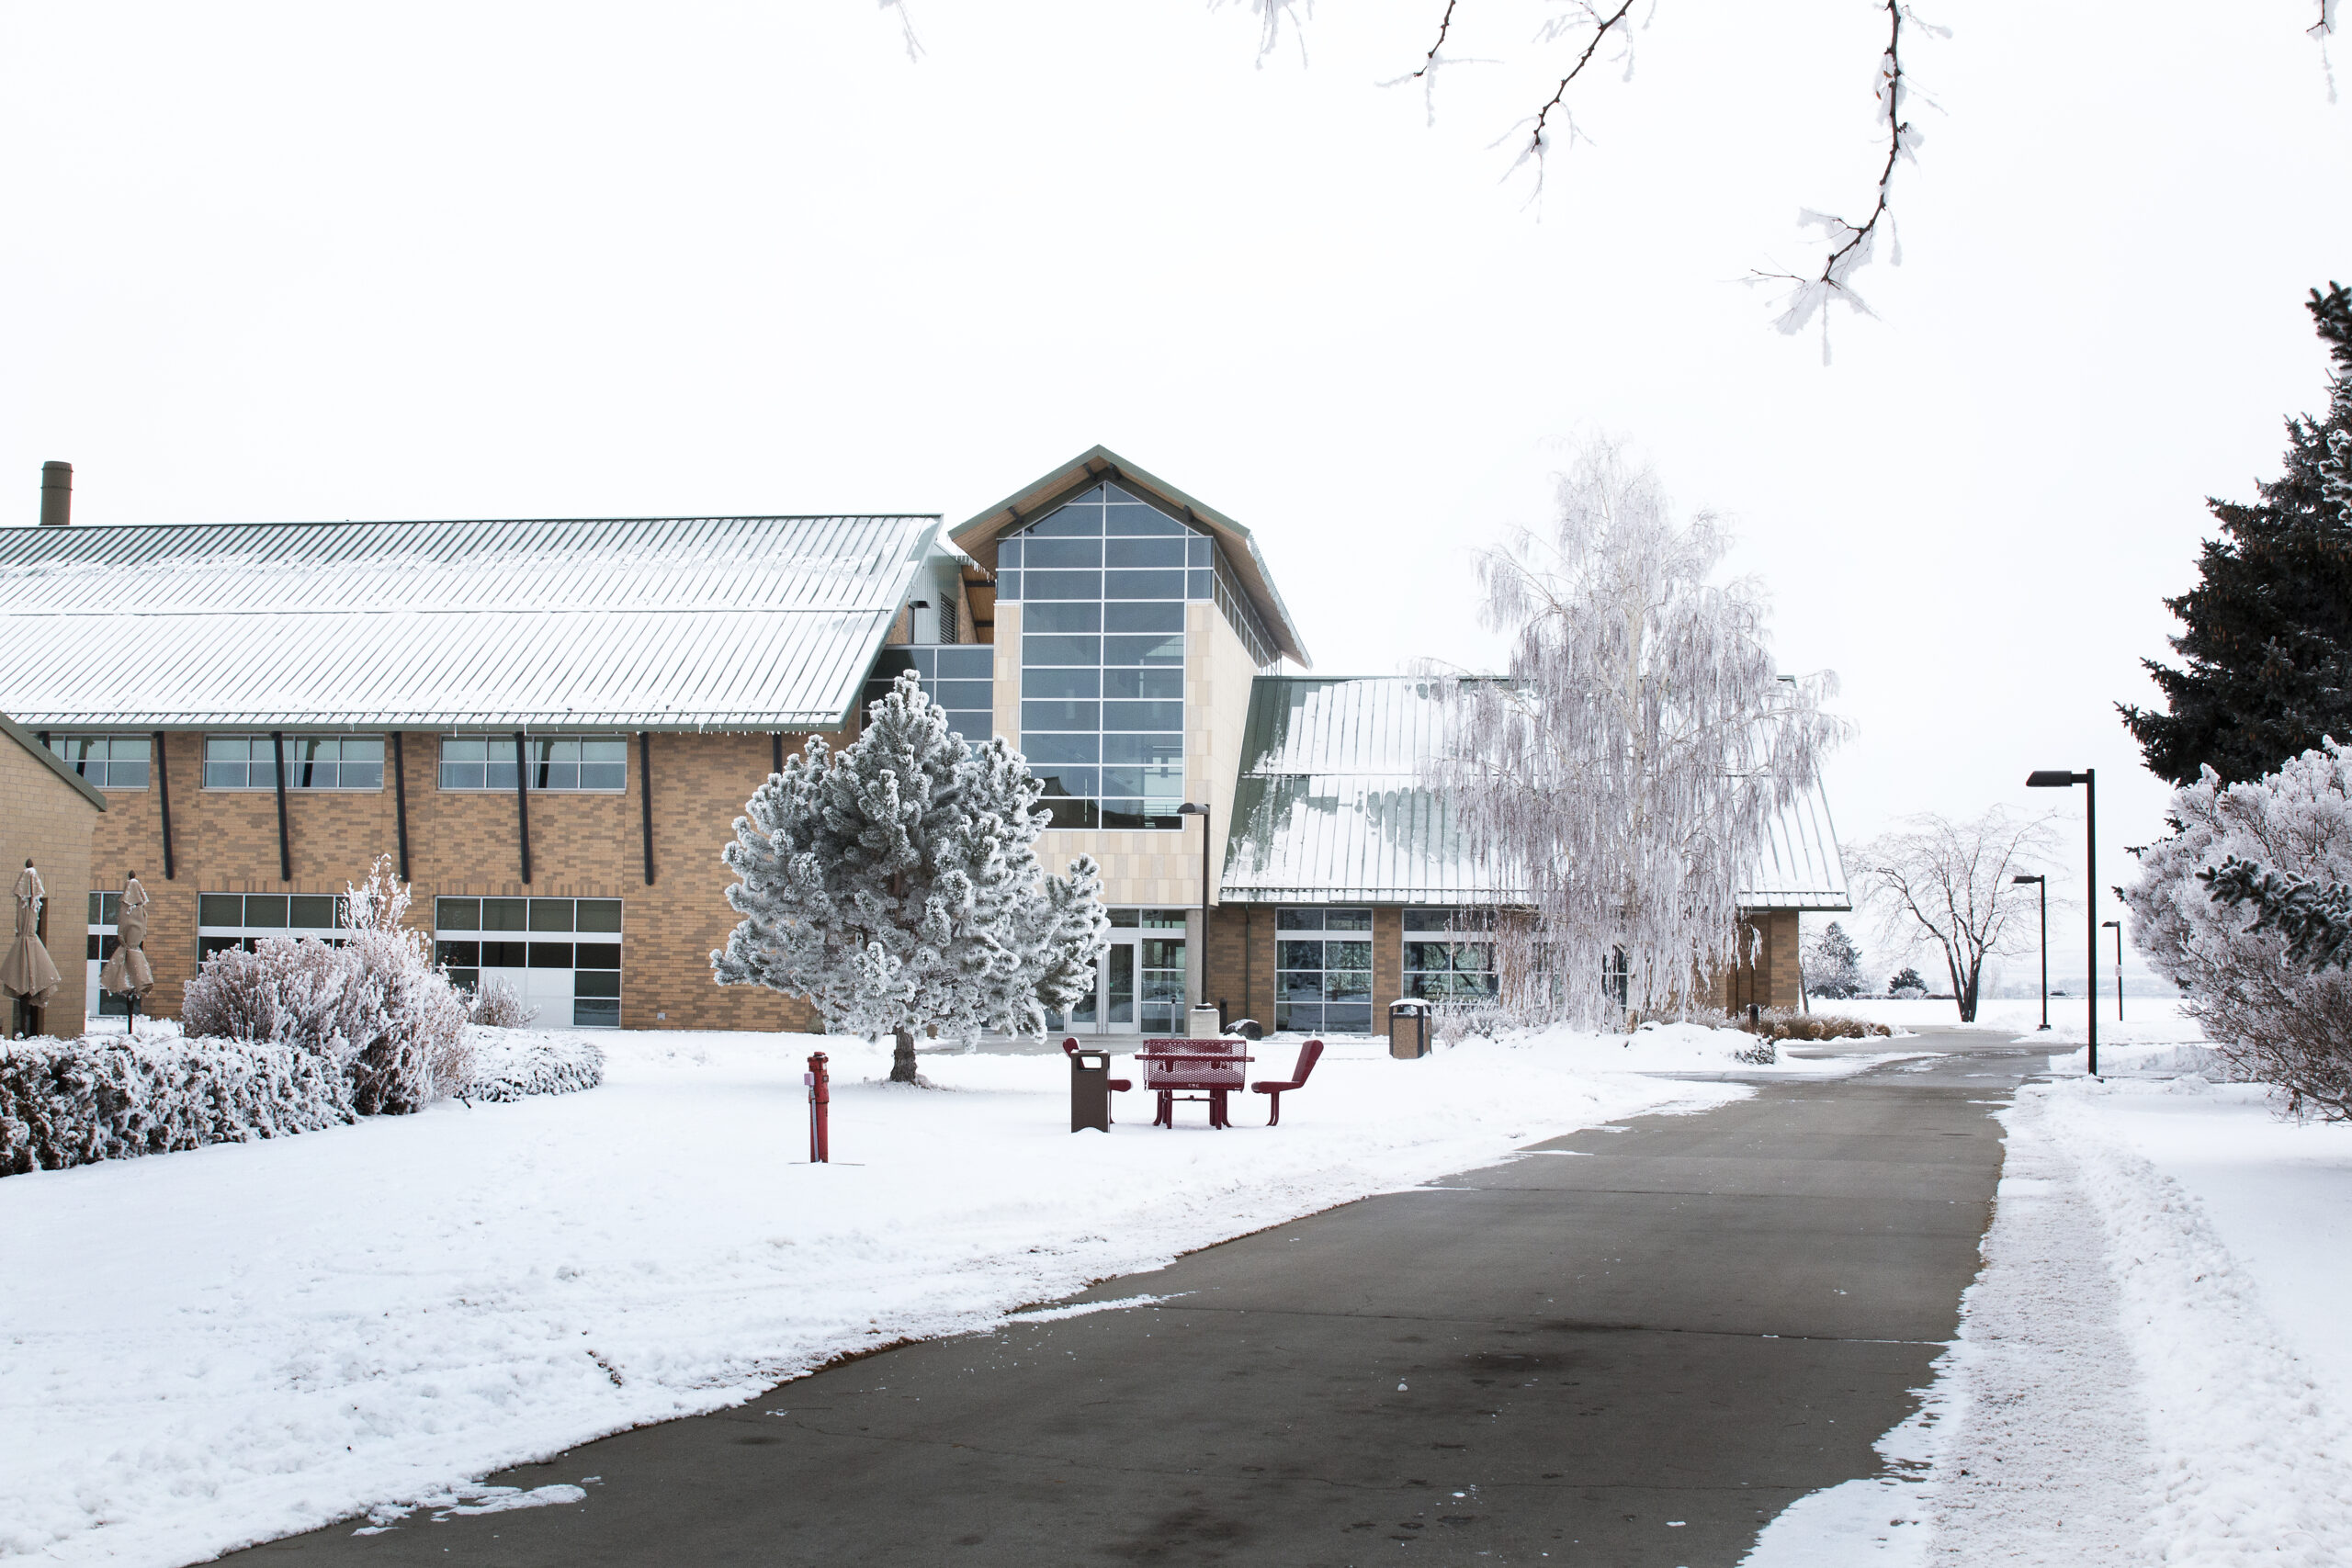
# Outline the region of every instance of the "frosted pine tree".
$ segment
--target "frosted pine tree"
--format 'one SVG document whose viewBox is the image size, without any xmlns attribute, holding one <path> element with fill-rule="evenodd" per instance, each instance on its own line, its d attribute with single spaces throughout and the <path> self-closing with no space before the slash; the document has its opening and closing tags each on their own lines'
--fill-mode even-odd
<svg viewBox="0 0 2352 1568">
<path fill-rule="evenodd" d="M 1811 994 L 1832 999 L 1847 999 L 1862 995 L 1868 987 L 1860 970 L 1860 952 L 1839 922 L 1832 921 L 1812 941 L 1801 946 L 1800 961 L 1804 987 Z"/>
<path fill-rule="evenodd" d="M 990 1031 L 1041 1032 L 1046 1009 L 1068 1010 L 1092 987 L 1094 961 L 1108 939 L 1094 862 L 1080 856 L 1066 879 L 1044 874 L 1034 844 L 1048 816 L 1035 808 L 1042 788 L 1001 738 L 974 750 L 950 732 L 946 717 L 909 673 L 870 708 L 865 733 L 835 754 L 817 737 L 753 795 L 722 857 L 740 879 L 727 897 L 743 919 L 711 961 L 718 984 L 755 984 L 808 998 L 831 1028 L 896 1040 L 892 1081 L 914 1082 L 916 1032 L 931 1027 L 949 1037 Z"/>
<path fill-rule="evenodd" d="M 1622 1024 L 1624 1008 L 1644 1015 L 1688 1012 L 1741 953 L 1738 888 L 1761 860 L 1770 822 L 1815 780 L 1820 761 L 1845 728 L 1820 710 L 1835 677 L 1794 681 L 1780 677 L 1768 638 L 1763 592 L 1752 580 L 1710 582 L 1731 541 L 1711 514 L 1677 524 L 1655 473 L 1629 468 L 1612 444 L 1593 442 L 1560 483 L 1558 521 L 1544 535 L 1524 530 L 1479 558 L 1484 623 L 1511 637 L 1505 679 L 1455 679 L 1455 726 L 1428 770 L 1430 784 L 1451 800 L 1473 845 L 1523 877 L 1536 913 L 1540 974 L 1503 978 L 1516 1011 Z"/>
</svg>

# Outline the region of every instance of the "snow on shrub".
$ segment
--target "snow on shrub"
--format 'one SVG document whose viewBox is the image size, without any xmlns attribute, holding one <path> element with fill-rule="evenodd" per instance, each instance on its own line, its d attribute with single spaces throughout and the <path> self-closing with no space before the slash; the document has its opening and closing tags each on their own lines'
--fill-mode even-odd
<svg viewBox="0 0 2352 1568">
<path fill-rule="evenodd" d="M 1800 1042 L 1883 1037 L 1892 1035 L 1890 1026 L 1840 1015 L 1823 1013 L 1802 1013 L 1781 1009 L 1764 1010 L 1753 1025 L 1744 1020 L 1736 1021 L 1734 1027 L 1776 1041 L 1787 1040 Z"/>
<path fill-rule="evenodd" d="M 469 1002 L 468 1021 L 475 1025 L 501 1029 L 518 1029 L 526 1026 L 537 1017 L 539 1009 L 526 1007 L 511 984 L 502 977 L 493 976 L 481 984 Z"/>
<path fill-rule="evenodd" d="M 428 936 L 400 925 L 412 896 L 385 856 L 377 862 L 366 885 L 348 887 L 348 933 L 333 945 L 315 939 L 263 939 L 250 954 L 232 948 L 211 955 L 184 988 L 183 1023 L 187 1032 L 288 1044 L 318 1055 L 349 1079 L 353 1107 L 362 1115 L 410 1113 L 464 1088 L 471 1079 L 465 1003 L 446 975 L 431 962 Z"/>
<path fill-rule="evenodd" d="M 0 1043 L 0 1174 L 9 1175 L 283 1135 L 351 1122 L 356 1117 L 345 1077 L 318 1054 L 287 1043 L 169 1036 L 138 1038 L 111 1034 L 67 1041 L 40 1038 Z"/>
<path fill-rule="evenodd" d="M 596 1043 L 573 1035 L 494 1028 L 477 1032 L 472 1041 L 472 1076 L 469 1086 L 458 1092 L 469 1099 L 505 1103 L 533 1095 L 567 1093 L 596 1088 L 602 1081 L 605 1055 Z"/>
<path fill-rule="evenodd" d="M 2315 974 L 2290 959 L 2288 938 L 2276 930 L 2251 931 L 2252 914 L 2216 900 L 2198 874 L 2234 857 L 2325 885 L 2352 882 L 2352 752 L 2330 739 L 2262 778 L 2224 786 L 2211 769 L 2172 797 L 2168 814 L 2180 830 L 2141 852 L 2139 879 L 2123 892 L 2132 914 L 2132 941 L 2156 970 L 2189 992 L 2183 1011 L 2199 1021 L 2232 1070 L 2284 1089 L 2290 1115 L 2352 1122 L 2352 976 L 2336 969 Z"/>
</svg>

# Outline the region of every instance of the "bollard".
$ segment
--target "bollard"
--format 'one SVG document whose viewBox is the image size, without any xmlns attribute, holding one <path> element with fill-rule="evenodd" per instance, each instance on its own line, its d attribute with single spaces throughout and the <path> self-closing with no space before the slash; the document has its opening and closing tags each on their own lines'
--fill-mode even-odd
<svg viewBox="0 0 2352 1568">
<path fill-rule="evenodd" d="M 810 1163 L 829 1163 L 829 1139 L 828 1116 L 830 1100 L 829 1079 L 826 1068 L 827 1055 L 820 1051 L 808 1057 L 808 1071 L 803 1076 L 809 1091 L 809 1113 Z"/>
</svg>

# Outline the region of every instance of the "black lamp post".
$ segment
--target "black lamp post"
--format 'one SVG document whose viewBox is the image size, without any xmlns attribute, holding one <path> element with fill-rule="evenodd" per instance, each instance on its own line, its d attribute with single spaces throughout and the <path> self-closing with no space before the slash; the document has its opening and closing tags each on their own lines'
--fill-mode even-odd
<svg viewBox="0 0 2352 1568">
<path fill-rule="evenodd" d="M 2038 1031 L 2047 1031 L 2051 1028 L 2048 1013 L 2049 988 L 2048 973 L 2046 875 L 2018 874 L 2011 877 L 2014 885 L 2037 885 L 2040 893 L 2041 1017 Z"/>
<path fill-rule="evenodd" d="M 2118 1022 L 2124 1021 L 2123 1005 L 2122 956 L 2121 940 L 2122 932 L 2120 919 L 2111 919 L 2101 923 L 2106 927 L 2115 931 L 2115 959 L 2117 981 Z"/>
<path fill-rule="evenodd" d="M 2036 770 L 2026 780 L 2028 787 L 2043 788 L 2069 787 L 2079 783 L 2086 787 L 2086 852 L 2087 1049 L 2086 1063 L 2090 1076 L 2098 1077 L 2097 934 L 2101 923 L 2098 915 L 2095 826 L 2096 818 L 2095 768 L 2077 773 L 2062 770 Z"/>
<path fill-rule="evenodd" d="M 1210 1006 L 1208 980 L 1210 887 L 1210 807 L 1205 804 L 1185 803 L 1178 808 L 1178 815 L 1201 818 L 1203 827 L 1202 857 L 1200 952 L 1197 974 L 1200 977 L 1200 996 L 1198 1005 Z"/>
</svg>

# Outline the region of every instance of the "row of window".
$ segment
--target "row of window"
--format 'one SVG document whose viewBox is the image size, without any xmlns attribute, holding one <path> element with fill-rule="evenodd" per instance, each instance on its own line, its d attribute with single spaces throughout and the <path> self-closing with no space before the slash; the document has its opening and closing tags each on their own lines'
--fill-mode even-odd
<svg viewBox="0 0 2352 1568">
<path fill-rule="evenodd" d="M 458 986 L 473 990 L 491 977 L 503 980 L 548 1024 L 618 1028 L 620 1021 L 622 903 L 619 899 L 536 897 L 440 897 L 434 899 L 435 958 Z M 198 894 L 199 959 L 229 948 L 253 949 L 267 938 L 313 938 L 333 943 L 344 940 L 348 909 L 342 895 Z M 118 946 L 119 893 L 92 893 L 90 897 L 90 992 L 107 1015 L 128 1011 L 124 998 L 102 991 L 97 969 Z"/>
<path fill-rule="evenodd" d="M 1373 1031 L 1372 912 L 1369 908 L 1306 908 L 1277 910 L 1275 1028 L 1303 1032 L 1363 1033 Z M 1410 908 L 1404 911 L 1402 995 L 1437 1001 L 1489 998 L 1498 993 L 1490 911 Z"/>
<path fill-rule="evenodd" d="M 618 793 L 627 788 L 628 742 L 626 736 L 526 736 L 519 749 L 512 737 L 441 737 L 437 784 L 447 791 L 514 791 L 519 774 L 532 791 Z M 204 736 L 202 784 L 209 790 L 275 790 L 282 753 L 288 790 L 379 790 L 383 787 L 386 743 L 381 736 L 266 734 Z M 152 761 L 152 739 L 135 735 L 51 735 L 47 742 L 51 750 L 87 782 L 104 790 L 148 788 Z"/>
</svg>

